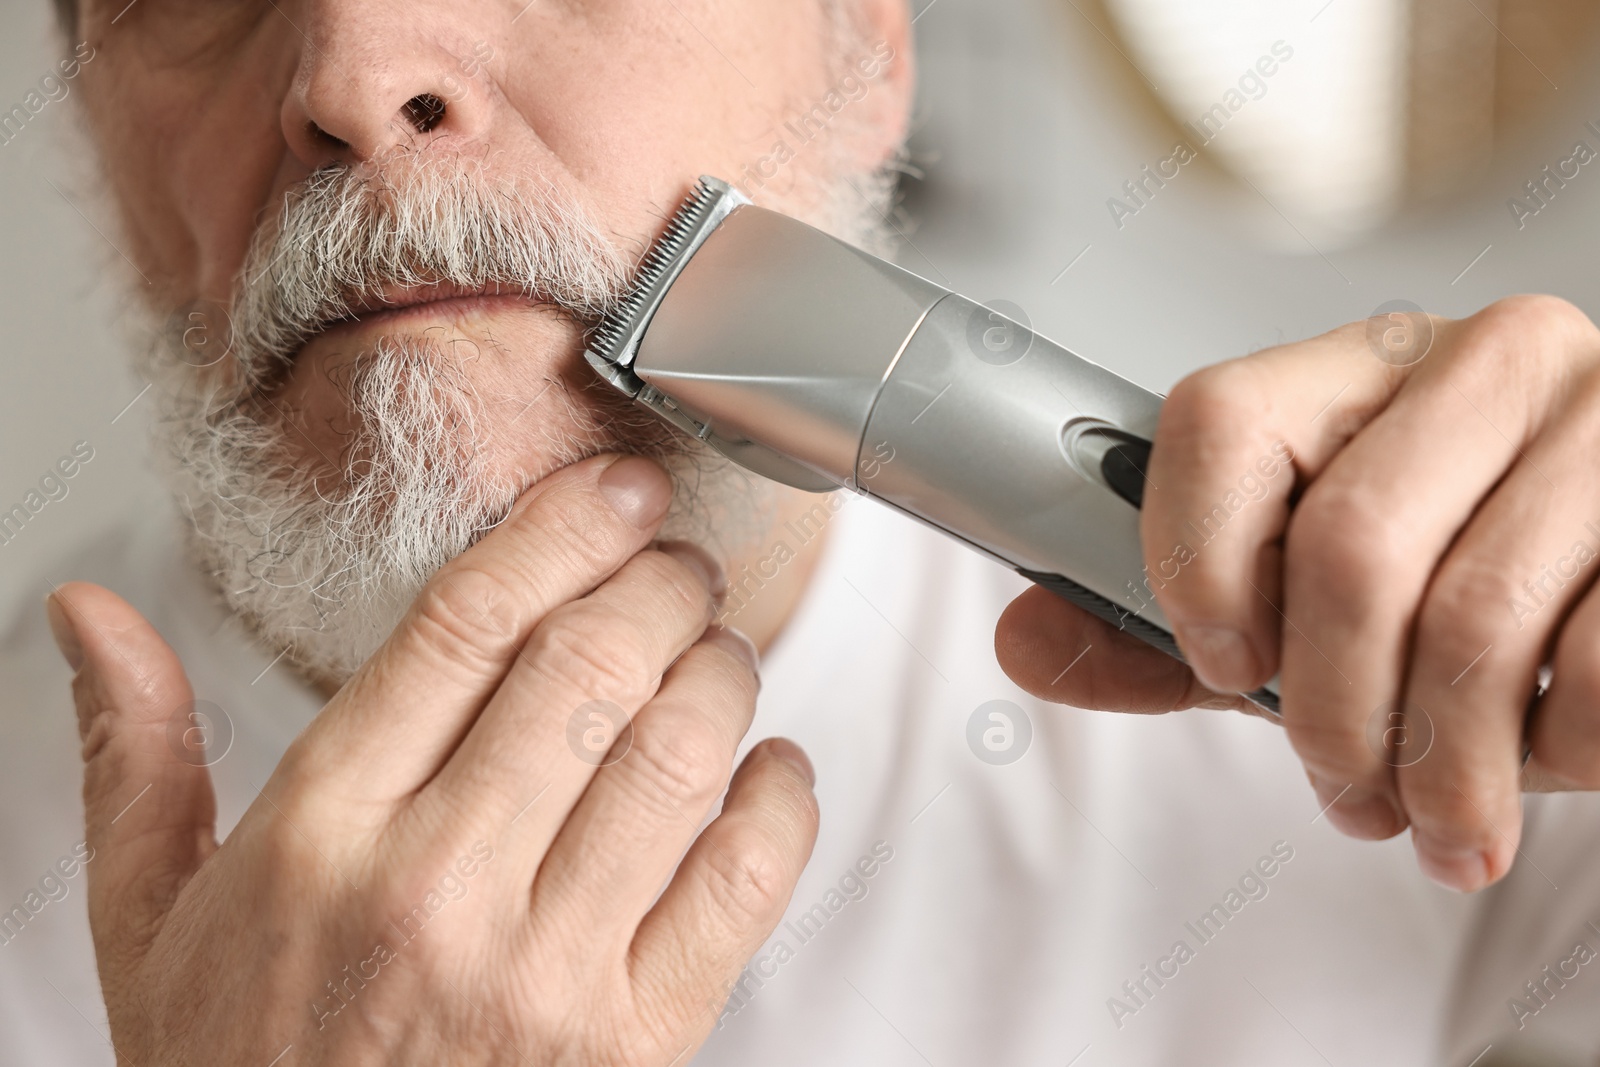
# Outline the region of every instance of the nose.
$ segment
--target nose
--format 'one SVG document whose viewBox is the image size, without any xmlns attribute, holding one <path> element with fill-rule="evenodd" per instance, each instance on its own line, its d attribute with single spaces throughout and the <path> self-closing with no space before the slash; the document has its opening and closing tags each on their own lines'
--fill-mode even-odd
<svg viewBox="0 0 1600 1067">
<path fill-rule="evenodd" d="M 311 171 L 331 163 L 356 163 L 374 158 L 401 144 L 417 147 L 442 138 L 470 140 L 485 136 L 491 110 L 489 76 L 480 59 L 482 43 L 457 56 L 439 41 L 456 37 L 427 17 L 399 18 L 388 8 L 392 0 L 308 4 L 300 64 L 281 111 L 282 129 L 291 151 Z"/>
</svg>

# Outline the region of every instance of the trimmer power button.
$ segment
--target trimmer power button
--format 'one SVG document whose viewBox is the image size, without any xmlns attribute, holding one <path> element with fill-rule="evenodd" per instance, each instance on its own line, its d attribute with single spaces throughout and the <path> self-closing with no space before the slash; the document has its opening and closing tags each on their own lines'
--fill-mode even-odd
<svg viewBox="0 0 1600 1067">
<path fill-rule="evenodd" d="M 1151 442 L 1129 435 L 1119 440 L 1106 451 L 1101 461 L 1100 471 L 1107 485 L 1122 498 L 1137 508 L 1142 506 L 1142 499 L 1151 449 Z"/>
</svg>

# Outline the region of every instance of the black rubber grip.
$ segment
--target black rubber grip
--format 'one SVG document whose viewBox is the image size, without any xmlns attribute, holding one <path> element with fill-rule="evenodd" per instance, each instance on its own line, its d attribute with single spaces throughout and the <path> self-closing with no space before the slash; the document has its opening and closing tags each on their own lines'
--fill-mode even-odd
<svg viewBox="0 0 1600 1067">
<path fill-rule="evenodd" d="M 1184 658 L 1171 633 L 1064 576 L 1027 570 L 1019 568 L 1018 573 L 1072 604 L 1182 662 Z M 1265 689 L 1243 694 L 1254 703 L 1276 716 L 1281 714 L 1278 696 Z"/>
</svg>

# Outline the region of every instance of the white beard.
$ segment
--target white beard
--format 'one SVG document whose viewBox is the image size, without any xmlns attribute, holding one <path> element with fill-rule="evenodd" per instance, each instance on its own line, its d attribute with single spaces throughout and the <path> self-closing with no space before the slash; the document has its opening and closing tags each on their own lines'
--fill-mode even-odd
<svg viewBox="0 0 1600 1067">
<path fill-rule="evenodd" d="M 553 470 L 602 451 L 635 451 L 659 458 L 674 476 L 678 494 L 661 537 L 696 541 L 725 557 L 757 542 L 770 525 L 772 486 L 666 427 L 616 393 L 578 402 L 553 380 L 536 417 L 519 421 L 517 433 L 545 433 L 543 470 L 494 471 L 484 458 L 494 434 L 468 378 L 446 347 L 417 334 L 384 338 L 356 360 L 344 385 L 356 432 L 340 456 L 307 457 L 305 439 L 272 396 L 294 352 L 326 322 L 339 318 L 379 286 L 447 282 L 473 289 L 496 285 L 530 294 L 592 320 L 609 308 L 625 287 L 627 260 L 581 213 L 546 190 L 517 190 L 451 160 L 420 162 L 364 178 L 348 171 L 319 174 L 286 203 L 280 223 L 257 236 L 231 313 L 230 360 L 197 368 L 184 315 L 159 330 L 144 368 L 162 396 L 157 435 L 172 460 L 170 482 L 191 521 L 192 550 L 230 608 L 313 680 L 340 685 L 378 648 L 430 577 L 501 521 L 522 489 Z M 881 250 L 891 178 L 886 174 L 836 183 L 835 201 L 803 211 L 812 221 L 844 237 Z"/>
</svg>

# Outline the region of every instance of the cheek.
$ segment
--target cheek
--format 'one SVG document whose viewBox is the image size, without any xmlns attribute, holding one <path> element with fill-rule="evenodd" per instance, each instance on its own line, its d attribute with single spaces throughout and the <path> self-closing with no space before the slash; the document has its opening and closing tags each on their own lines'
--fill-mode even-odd
<svg viewBox="0 0 1600 1067">
<path fill-rule="evenodd" d="M 651 0 L 604 0 L 590 5 L 581 22 L 556 15 L 565 38 L 557 48 L 541 25 L 524 16 L 512 45 L 533 61 L 511 64 L 516 74 L 504 85 L 510 103 L 560 162 L 606 210 L 617 234 L 656 234 L 700 173 L 733 177 L 743 165 L 769 152 L 785 121 L 825 96 L 834 77 L 834 60 L 824 55 L 821 3 L 763 4 L 678 0 L 676 7 Z"/>
<path fill-rule="evenodd" d="M 262 207 L 270 195 L 286 154 L 278 123 L 278 104 L 292 68 L 293 51 L 267 35 L 230 56 L 226 69 L 153 69 L 105 47 L 80 75 L 91 125 L 108 165 L 106 169 L 133 247 L 129 252 L 169 304 L 226 299 Z"/>
<path fill-rule="evenodd" d="M 248 248 L 263 206 L 284 181 L 283 170 L 290 160 L 280 128 L 282 88 L 292 76 L 292 49 L 262 45 L 241 57 L 242 71 L 209 87 L 205 95 L 192 101 L 188 121 L 170 135 L 171 187 L 194 245 L 195 293 L 202 298 L 225 300 Z"/>
</svg>

